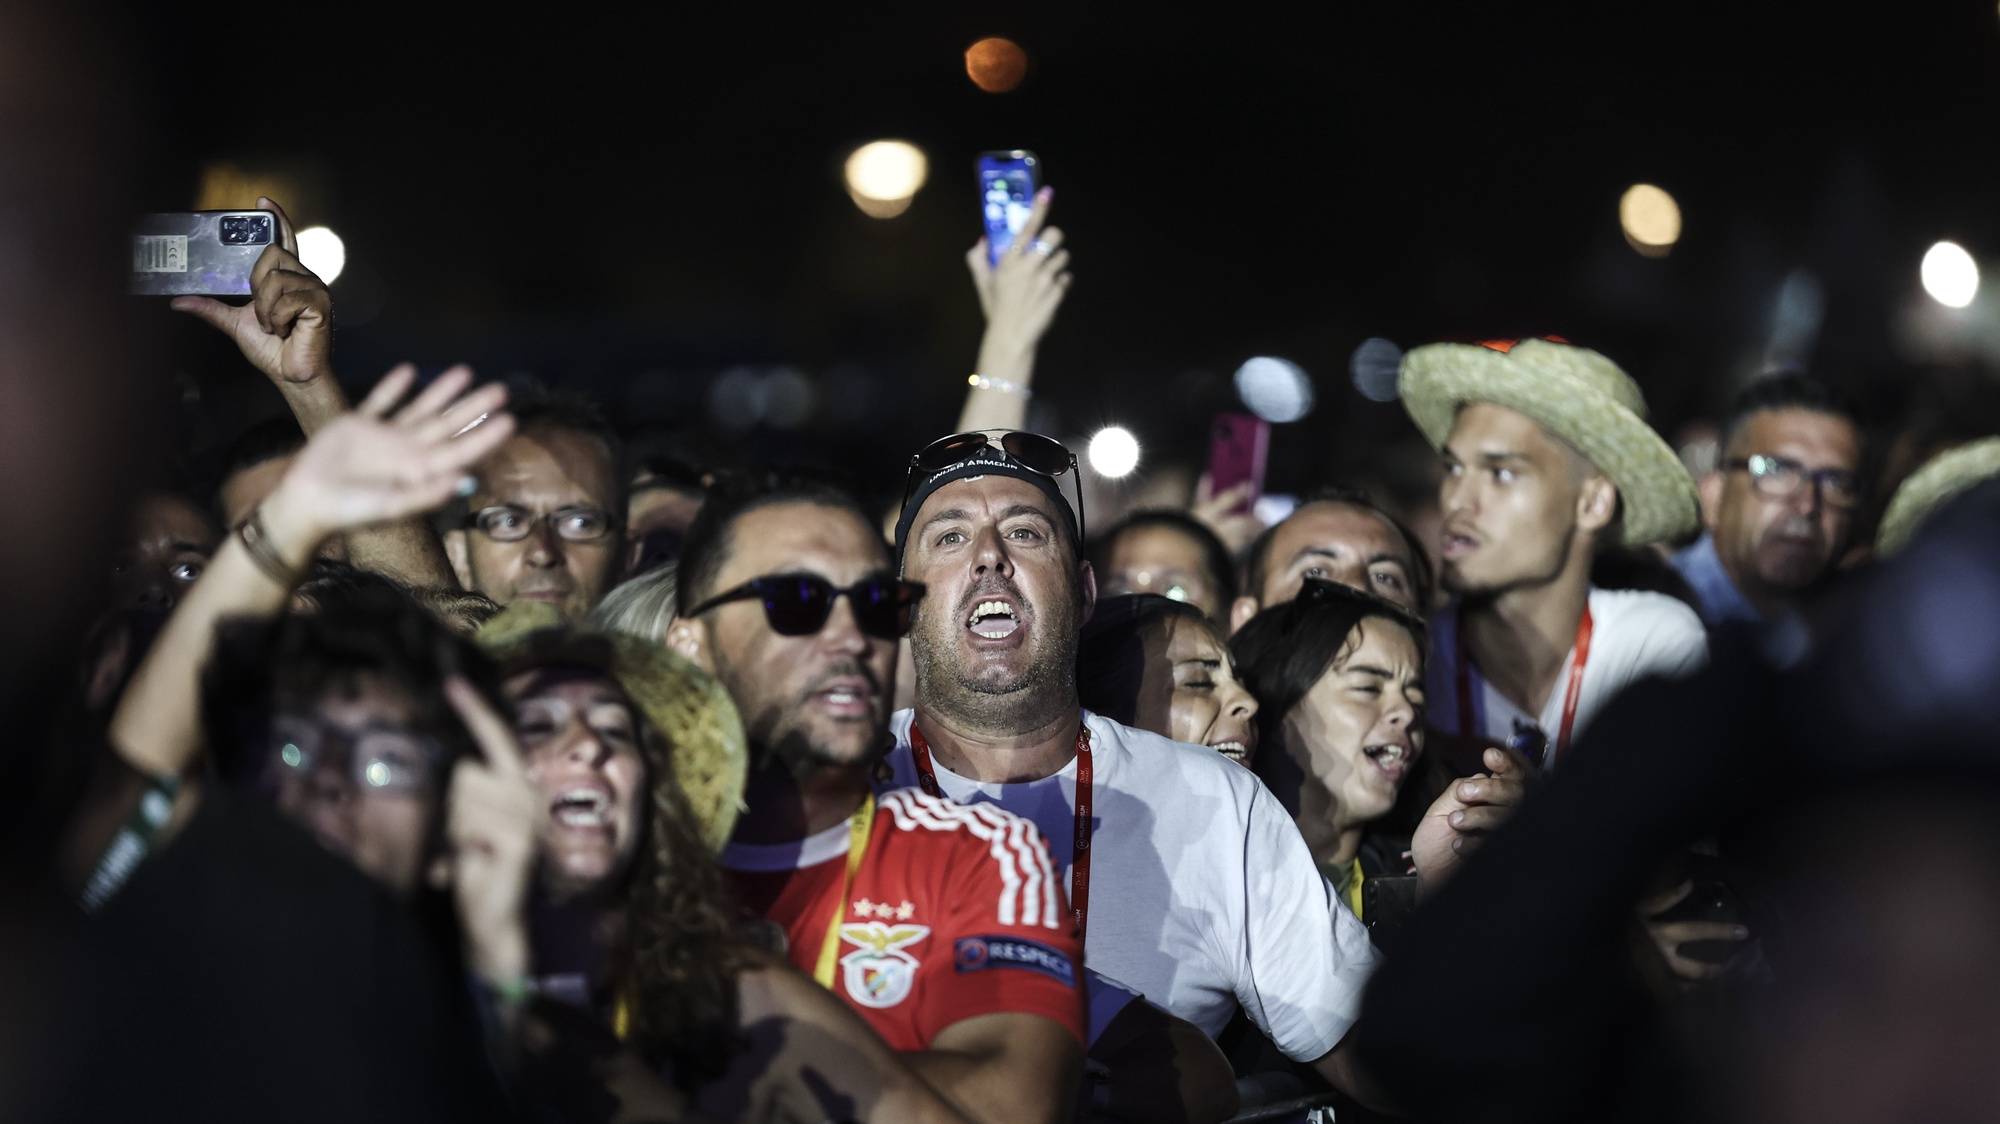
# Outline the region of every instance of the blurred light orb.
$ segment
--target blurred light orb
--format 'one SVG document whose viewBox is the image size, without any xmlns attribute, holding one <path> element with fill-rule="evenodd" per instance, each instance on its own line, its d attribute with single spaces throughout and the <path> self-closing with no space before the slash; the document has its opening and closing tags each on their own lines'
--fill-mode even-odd
<svg viewBox="0 0 2000 1124">
<path fill-rule="evenodd" d="M 1681 236 L 1682 216 L 1677 203 L 1671 195 L 1663 189 L 1651 184 L 1639 183 L 1628 188 L 1621 198 L 1619 212 L 1621 225 L 1629 244 L 1643 256 L 1664 257 Z"/>
<path fill-rule="evenodd" d="M 915 145 L 899 140 L 881 140 L 862 145 L 851 153 L 845 163 L 845 179 L 849 193 L 861 210 L 872 217 L 891 218 L 907 210 L 915 195 L 925 184 L 928 174 L 928 159 Z"/>
<path fill-rule="evenodd" d="M 1350 375 L 1357 391 L 1371 401 L 1384 403 L 1397 401 L 1400 368 L 1403 352 L 1393 341 L 1379 337 L 1372 337 L 1363 341 L 1353 352 L 1350 362 Z"/>
<path fill-rule="evenodd" d="M 972 44 L 965 52 L 965 63 L 968 76 L 975 86 L 987 93 L 1006 93 L 1016 88 L 1025 77 L 1027 68 L 1027 53 L 1016 43 L 1004 37 L 986 37 Z"/>
<path fill-rule="evenodd" d="M 1977 294 L 1980 280 L 1977 263 L 1962 246 L 1950 241 L 1940 241 L 1931 247 L 1922 260 L 1920 274 L 1923 287 L 1932 299 L 1949 308 L 1960 309 L 1970 306 Z"/>
<path fill-rule="evenodd" d="M 1134 435 L 1124 427 L 1110 426 L 1099 431 L 1090 441 L 1087 454 L 1090 465 L 1097 474 L 1109 479 L 1116 479 L 1128 475 L 1137 467 L 1140 457 L 1140 447 Z"/>
<path fill-rule="evenodd" d="M 344 270 L 346 256 L 343 240 L 332 230 L 323 226 L 313 226 L 297 232 L 298 255 L 302 263 L 325 283 L 331 285 Z"/>
<path fill-rule="evenodd" d="M 1260 356 L 1247 359 L 1235 373 L 1234 382 L 1240 398 L 1249 409 L 1259 417 L 1274 424 L 1285 424 L 1301 420 L 1313 410 L 1315 394 L 1310 379 L 1296 363 L 1278 357 Z"/>
</svg>

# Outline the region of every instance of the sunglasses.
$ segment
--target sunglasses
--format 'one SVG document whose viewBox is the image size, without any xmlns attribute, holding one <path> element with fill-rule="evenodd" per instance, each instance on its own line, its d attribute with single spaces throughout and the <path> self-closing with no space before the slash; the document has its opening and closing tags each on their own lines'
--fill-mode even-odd
<svg viewBox="0 0 2000 1124">
<path fill-rule="evenodd" d="M 889 578 L 869 578 L 842 589 L 814 574 L 781 574 L 757 578 L 711 598 L 691 610 L 688 616 L 697 616 L 726 603 L 744 600 L 761 600 L 766 620 L 774 632 L 788 636 L 812 636 L 823 629 L 838 598 L 846 595 L 860 631 L 874 638 L 896 641 L 908 633 L 915 604 L 925 595 L 924 584 Z"/>
<path fill-rule="evenodd" d="M 1060 442 L 1042 435 L 1021 431 L 992 430 L 959 433 L 934 441 L 912 456 L 907 473 L 903 507 L 907 508 L 910 497 L 924 480 L 948 468 L 976 457 L 986 450 L 996 447 L 1020 466 L 1053 479 L 1065 473 L 1071 474 L 1076 494 L 1075 512 L 1079 544 L 1084 540 L 1084 517 L 1077 456 Z"/>
</svg>

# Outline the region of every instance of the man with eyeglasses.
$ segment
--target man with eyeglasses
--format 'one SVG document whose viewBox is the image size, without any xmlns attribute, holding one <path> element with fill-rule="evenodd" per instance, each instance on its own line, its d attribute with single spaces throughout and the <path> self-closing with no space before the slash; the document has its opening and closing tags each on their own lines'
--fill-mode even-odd
<svg viewBox="0 0 2000 1124">
<path fill-rule="evenodd" d="M 1034 821 L 1047 841 L 1090 968 L 1213 1037 L 1240 1008 L 1293 1060 L 1310 1064 L 1335 1087 L 1357 1097 L 1371 1097 L 1343 1044 L 1376 957 L 1365 930 L 1323 879 L 1291 818 L 1257 779 L 1216 752 L 1127 727 L 1081 709 L 1074 670 L 1079 631 L 1097 599 L 1096 575 L 1080 551 L 1086 527 L 1076 486 L 1076 458 L 1060 444 L 1039 434 L 966 432 L 933 443 L 912 457 L 896 539 L 902 571 L 927 586 L 910 635 L 917 666 L 917 706 L 894 717 L 893 779 L 978 809 L 1007 809 Z"/>
<path fill-rule="evenodd" d="M 1705 535 L 1676 556 L 1673 563 L 1697 596 L 1704 621 L 1712 627 L 1733 621 L 1765 621 L 1793 606 L 1826 576 L 1849 542 L 1861 493 L 1862 437 L 1855 420 L 1825 384 L 1801 373 L 1765 377 L 1744 388 L 1733 402 L 1721 436 L 1722 460 L 1699 484 Z"/>
<path fill-rule="evenodd" d="M 746 906 L 795 965 L 844 1000 L 927 1082 L 974 1119 L 1057 1120 L 1068 1116 L 1084 1051 L 1080 953 L 1045 848 L 1033 824 L 998 810 L 975 812 L 912 790 L 876 792 L 898 644 L 925 589 L 897 577 L 873 520 L 850 498 L 826 486 L 797 480 L 727 479 L 716 484 L 690 528 L 680 560 L 679 619 L 669 632 L 669 645 L 718 677 L 737 702 L 752 756 L 745 811 L 720 859 Z"/>
<path fill-rule="evenodd" d="M 520 600 L 555 604 L 566 620 L 580 620 L 614 584 L 623 564 L 626 483 L 621 442 L 599 413 L 583 401 L 546 395 L 522 399 L 516 395 L 516 435 L 479 466 L 477 490 L 469 497 L 464 522 L 445 536 L 449 555 L 463 585 L 506 606 Z"/>
</svg>

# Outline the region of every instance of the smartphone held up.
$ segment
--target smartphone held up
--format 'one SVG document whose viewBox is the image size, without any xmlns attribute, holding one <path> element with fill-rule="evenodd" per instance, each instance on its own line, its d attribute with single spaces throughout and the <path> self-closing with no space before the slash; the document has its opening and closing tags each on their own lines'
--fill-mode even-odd
<svg viewBox="0 0 2000 1124">
<path fill-rule="evenodd" d="M 1041 170 L 1038 156 L 1026 150 L 984 152 L 978 159 L 978 174 L 989 263 L 995 266 L 1025 228 L 1035 203 L 1035 196 L 1041 185 Z"/>
<path fill-rule="evenodd" d="M 277 215 L 265 210 L 154 213 L 141 217 L 133 234 L 129 292 L 142 296 L 198 295 L 240 297 L 251 295 L 251 270 L 265 249 L 280 239 Z"/>
</svg>

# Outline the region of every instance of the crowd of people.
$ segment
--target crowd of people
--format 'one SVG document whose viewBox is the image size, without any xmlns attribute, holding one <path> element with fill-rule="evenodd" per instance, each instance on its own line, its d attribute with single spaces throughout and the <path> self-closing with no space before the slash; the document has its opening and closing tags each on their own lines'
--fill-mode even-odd
<svg viewBox="0 0 2000 1124">
<path fill-rule="evenodd" d="M 1402 359 L 1400 401 L 1440 464 L 1434 510 L 1422 518 L 1327 479 L 1269 527 L 1229 490 L 1094 523 L 1076 453 L 1025 426 L 1038 346 L 1069 289 L 1069 255 L 1042 193 L 1026 232 L 994 263 L 981 243 L 966 258 L 988 325 L 958 425 L 910 452 L 898 502 L 885 513 L 812 471 L 730 469 L 638 455 L 597 407 L 576 395 L 397 367 L 349 402 L 334 362 L 332 292 L 300 262 L 287 216 L 242 305 L 185 296 L 171 306 L 229 336 L 292 415 L 241 436 L 212 486 L 140 497 L 70 684 L 91 762 L 49 877 L 75 909 L 95 999 L 67 1017 L 39 1106 L 60 1119 L 156 1114 L 309 1119 L 1210 1121 L 1256 1119 L 1849 1119 L 1994 1102 L 1973 1083 L 1926 1084 L 1923 1064 L 1872 1071 L 1876 1099 L 1830 1096 L 1814 1080 L 1877 1060 L 1865 1034 L 1821 1021 L 1908 1015 L 1915 1003 L 1813 989 L 1851 955 L 1925 964 L 1898 918 L 1928 909 L 1969 930 L 1992 909 L 1986 766 L 1968 749 L 1993 671 L 1991 540 L 2000 437 L 1947 451 L 1900 485 L 1872 544 L 1859 540 L 1879 475 L 1867 425 L 1808 372 L 1780 371 L 1742 388 L 1699 479 L 1651 424 L 1638 384 L 1611 357 L 1558 338 L 1426 344 Z M 1936 884 L 1906 886 L 1824 816 L 1935 846 Z M 1959 804 L 1857 799 L 1903 745 L 1923 740 L 1922 775 Z M 1826 920 L 1878 891 L 1874 929 Z M 1947 967 L 1978 961 L 1976 940 L 1932 950 Z M 1728 1067 L 1696 1064 L 1720 1041 L 1747 1045 Z M 1824 781 L 1784 802 L 1786 774 Z"/>
</svg>

